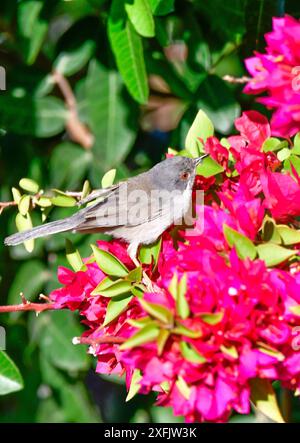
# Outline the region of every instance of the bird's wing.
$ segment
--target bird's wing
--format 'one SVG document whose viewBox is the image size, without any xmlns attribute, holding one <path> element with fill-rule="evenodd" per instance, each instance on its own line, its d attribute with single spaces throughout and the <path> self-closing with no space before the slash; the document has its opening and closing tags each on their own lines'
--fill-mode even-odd
<svg viewBox="0 0 300 443">
<path fill-rule="evenodd" d="M 84 209 L 84 220 L 80 226 L 80 229 L 94 229 L 102 227 L 112 228 L 118 226 L 136 226 L 153 220 L 162 217 L 164 213 L 163 207 L 155 204 L 157 202 L 149 202 L 149 199 L 143 197 L 143 195 L 136 199 L 131 200 L 127 198 L 128 194 L 122 194 L 122 184 L 116 189 L 112 190 L 112 192 L 106 196 L 104 201 L 98 202 L 91 206 Z"/>
<path fill-rule="evenodd" d="M 101 198 L 105 198 L 107 197 L 119 187 L 119 184 L 116 184 L 109 187 L 92 191 L 87 197 L 79 201 L 78 204 L 80 206 L 97 199 L 101 197 Z"/>
</svg>

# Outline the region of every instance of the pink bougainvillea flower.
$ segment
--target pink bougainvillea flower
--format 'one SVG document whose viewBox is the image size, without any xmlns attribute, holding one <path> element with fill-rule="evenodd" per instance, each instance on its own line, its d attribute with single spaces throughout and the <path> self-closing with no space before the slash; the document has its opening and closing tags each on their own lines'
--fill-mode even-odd
<svg viewBox="0 0 300 443">
<path fill-rule="evenodd" d="M 300 37 L 300 22 L 292 17 L 286 16 L 281 18 L 273 18 L 273 30 L 265 35 L 267 45 L 265 54 L 259 53 L 245 61 L 246 67 L 252 78 L 245 87 L 244 92 L 250 94 L 255 94 L 266 93 L 267 95 L 257 100 L 262 103 L 274 111 L 271 121 L 272 134 L 276 136 L 288 137 L 293 135 L 300 130 L 300 71 L 299 67 L 300 61 L 299 45 Z"/>
<path fill-rule="evenodd" d="M 89 351 L 97 360 L 96 372 L 106 374 L 125 375 L 127 390 L 143 394 L 156 393 L 158 405 L 172 407 L 175 415 L 183 415 L 188 422 L 226 422 L 232 413 L 246 414 L 250 412 L 251 387 L 254 379 L 262 379 L 271 383 L 276 380 L 292 391 L 300 391 L 300 339 L 295 335 L 300 329 L 300 275 L 299 254 L 294 244 L 275 246 L 289 248 L 295 252 L 292 261 L 285 260 L 276 266 L 267 267 L 268 263 L 260 259 L 258 245 L 269 245 L 262 232 L 266 216 L 295 230 L 300 214 L 300 178 L 293 166 L 290 173 L 284 170 L 283 164 L 273 152 L 264 152 L 262 145 L 271 134 L 268 122 L 260 113 L 250 111 L 243 114 L 236 122 L 237 135 L 229 137 L 225 148 L 216 137 L 209 137 L 205 143 L 205 150 L 225 169 L 215 177 L 196 177 L 195 188 L 205 190 L 204 205 L 196 207 L 197 218 L 190 229 L 172 227 L 163 234 L 157 265 L 142 265 L 150 277 L 155 288 L 143 286 L 141 281 L 133 282 L 126 275 L 127 293 L 117 297 L 110 297 L 102 291 L 93 291 L 107 276 L 91 258 L 84 260 L 85 265 L 78 273 L 59 267 L 58 278 L 63 286 L 49 294 L 56 308 L 78 309 L 82 322 L 87 327 L 82 337 L 90 344 Z M 127 253 L 127 245 L 121 241 L 97 241 L 98 247 L 114 255 L 131 271 L 135 268 Z M 238 239 L 233 245 L 226 236 L 225 224 Z M 241 255 L 238 245 L 244 241 L 252 254 Z M 105 281 L 120 284 L 118 274 Z M 280 27 L 276 33 L 286 33 Z"/>
</svg>

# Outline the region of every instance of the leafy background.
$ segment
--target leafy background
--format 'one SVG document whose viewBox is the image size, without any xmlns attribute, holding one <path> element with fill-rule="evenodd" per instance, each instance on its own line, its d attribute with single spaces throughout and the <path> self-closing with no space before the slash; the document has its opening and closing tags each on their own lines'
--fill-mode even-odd
<svg viewBox="0 0 300 443">
<path fill-rule="evenodd" d="M 11 188 L 23 177 L 34 179 L 44 191 L 56 188 L 78 192 L 87 178 L 93 188 L 100 187 L 103 173 L 116 167 L 118 180 L 140 172 L 162 159 L 167 147 L 182 148 L 184 139 L 198 109 L 202 107 L 212 120 L 220 136 L 233 132 L 233 122 L 242 109 L 259 108 L 250 98 L 242 94 L 240 85 L 224 82 L 223 75 L 244 76 L 243 59 L 264 46 L 263 34 L 271 29 L 271 17 L 286 12 L 299 18 L 300 8 L 297 0 L 134 0 L 70 0 L 24 1 L 2 0 L 0 6 L 0 64 L 6 69 L 6 91 L 0 91 L 0 201 L 11 201 Z M 161 422 L 182 421 L 173 417 L 170 410 L 153 406 L 154 396 L 139 396 L 125 404 L 126 393 L 123 380 L 95 375 L 95 363 L 84 347 L 72 346 L 71 339 L 83 330 L 75 312 L 46 312 L 37 317 L 34 313 L 1 315 L 0 322 L 7 334 L 7 353 L 0 352 L 0 422 Z M 33 252 L 29 253 L 21 246 L 9 249 L 2 246 L 5 235 L 15 232 L 15 210 L 8 208 L 1 214 L 0 247 L 0 305 L 19 303 L 21 291 L 28 300 L 35 300 L 40 293 L 47 294 L 58 285 L 56 275 L 57 265 L 67 265 L 65 250 L 65 234 L 38 240 Z M 32 224 L 41 224 L 41 214 L 51 220 L 69 215 L 73 209 L 56 205 L 50 210 L 32 211 Z M 84 257 L 90 254 L 89 246 L 99 235 L 68 235 Z M 300 421 L 299 404 L 290 420 Z M 231 420 L 255 421 L 260 418 L 251 416 Z M 281 402 L 288 401 L 282 393 Z"/>
</svg>

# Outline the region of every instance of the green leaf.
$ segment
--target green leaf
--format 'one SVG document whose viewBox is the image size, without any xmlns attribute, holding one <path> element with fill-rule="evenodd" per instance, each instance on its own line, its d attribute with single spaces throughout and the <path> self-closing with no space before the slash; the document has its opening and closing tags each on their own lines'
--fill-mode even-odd
<svg viewBox="0 0 300 443">
<path fill-rule="evenodd" d="M 50 175 L 50 180 L 53 186 L 59 188 L 61 187 L 69 189 L 75 189 L 81 186 L 83 178 L 92 162 L 92 154 L 90 150 L 86 150 L 71 142 L 63 142 L 56 145 L 51 154 L 49 165 Z"/>
<path fill-rule="evenodd" d="M 201 320 L 208 324 L 213 325 L 215 325 L 219 323 L 223 320 L 224 314 L 223 312 L 218 312 L 216 313 L 201 313 L 200 316 Z"/>
<path fill-rule="evenodd" d="M 206 177 L 211 177 L 220 173 L 224 171 L 224 168 L 220 165 L 214 160 L 210 157 L 206 157 L 198 167 L 197 165 L 197 175 L 200 175 Z"/>
<path fill-rule="evenodd" d="M 104 172 L 121 163 L 128 153 L 133 143 L 136 136 L 136 131 L 135 108 L 128 99 L 124 96 L 122 79 L 118 72 L 113 70 L 108 69 L 93 58 L 89 65 L 88 72 L 81 91 L 81 97 L 78 97 L 79 106 L 79 110 L 82 115 L 81 119 L 85 119 L 94 136 L 94 145 L 91 151 L 94 155 L 92 165 L 92 170 L 95 183 L 99 183 L 99 172 Z"/>
<path fill-rule="evenodd" d="M 13 199 L 16 204 L 18 204 L 21 198 L 21 194 L 19 190 L 16 188 L 12 187 L 11 192 L 12 190 Z"/>
<path fill-rule="evenodd" d="M 80 255 L 79 251 L 77 250 L 69 239 L 66 239 L 66 256 L 69 263 L 75 272 L 79 271 L 83 268 L 84 264 Z"/>
<path fill-rule="evenodd" d="M 145 326 L 128 339 L 127 341 L 120 346 L 120 350 L 124 350 L 143 345 L 143 344 L 148 343 L 153 341 L 157 338 L 159 334 L 159 330 L 158 326 L 152 323 Z"/>
<path fill-rule="evenodd" d="M 144 37 L 155 37 L 155 27 L 149 0 L 125 0 L 125 8 L 129 18 L 137 33 Z"/>
<path fill-rule="evenodd" d="M 162 243 L 161 236 L 156 242 L 150 245 L 142 245 L 139 249 L 139 259 L 141 263 L 146 264 L 151 264 L 153 260 L 154 266 L 156 266 L 158 261 L 159 255 L 161 248 L 161 241 Z"/>
<path fill-rule="evenodd" d="M 169 324 L 172 322 L 173 316 L 171 312 L 165 307 L 159 304 L 147 302 L 147 301 L 143 299 L 139 299 L 139 302 L 144 310 L 153 317 L 165 324 Z"/>
<path fill-rule="evenodd" d="M 170 335 L 170 331 L 166 329 L 161 329 L 157 338 L 157 345 L 158 355 L 160 355 L 162 354 L 166 343 Z"/>
<path fill-rule="evenodd" d="M 178 288 L 176 302 L 176 309 L 179 316 L 183 319 L 185 319 L 189 317 L 190 312 L 189 305 L 188 303 L 185 295 L 187 290 L 187 276 L 185 273 L 178 284 Z"/>
<path fill-rule="evenodd" d="M 191 391 L 191 389 L 183 378 L 184 377 L 178 376 L 178 380 L 176 382 L 176 386 L 179 390 L 180 392 L 187 401 L 190 397 Z"/>
<path fill-rule="evenodd" d="M 140 266 L 136 268 L 129 272 L 126 278 L 127 281 L 132 282 L 140 282 L 142 279 L 142 267 Z"/>
<path fill-rule="evenodd" d="M 121 279 L 114 282 L 109 286 L 105 288 L 103 288 L 103 284 L 101 287 L 101 283 L 92 291 L 91 295 L 100 295 L 104 297 L 115 297 L 123 294 L 127 294 L 132 291 L 131 290 L 132 287 L 131 282 L 129 282 Z"/>
<path fill-rule="evenodd" d="M 144 326 L 148 324 L 152 324 L 156 325 L 156 322 L 149 316 L 144 316 L 146 317 L 141 317 L 137 319 L 128 318 L 127 323 L 136 328 L 140 329 L 144 327 Z"/>
<path fill-rule="evenodd" d="M 95 47 L 95 41 L 87 40 L 80 46 L 70 51 L 62 51 L 58 56 L 54 63 L 54 69 L 59 72 L 65 76 L 69 76 L 73 75 L 84 67 L 91 57 L 94 51 Z"/>
<path fill-rule="evenodd" d="M 192 338 L 200 338 L 202 335 L 201 331 L 195 331 L 188 328 L 182 324 L 178 322 L 176 323 L 176 327 L 172 329 L 172 333 L 185 336 L 185 337 Z"/>
<path fill-rule="evenodd" d="M 270 267 L 275 266 L 287 260 L 297 254 L 297 250 L 291 250 L 278 245 L 273 243 L 267 243 L 265 244 L 261 244 L 256 247 L 257 252 L 260 259 L 265 261 L 266 266 Z"/>
<path fill-rule="evenodd" d="M 295 244 L 300 243 L 300 231 L 298 230 L 293 229 L 285 225 L 277 225 L 277 227 L 276 228 L 281 238 L 284 245 L 291 245 Z"/>
<path fill-rule="evenodd" d="M 294 314 L 298 316 L 300 316 L 300 305 L 297 305 L 289 307 L 289 310 Z"/>
<path fill-rule="evenodd" d="M 18 369 L 12 360 L 8 356 L 4 351 L 0 351 L 0 395 L 5 395 L 23 389 L 23 380 L 21 375 Z"/>
<path fill-rule="evenodd" d="M 197 139 L 200 138 L 205 142 L 207 138 L 214 134 L 214 128 L 213 124 L 204 111 L 200 109 L 197 114 L 192 125 L 189 130 L 185 142 L 185 146 L 186 150 L 192 153 L 193 157 L 198 157 L 200 154 L 200 147 L 202 151 L 203 146 L 201 142 Z"/>
<path fill-rule="evenodd" d="M 119 70 L 130 93 L 135 100 L 144 105 L 148 100 L 149 90 L 145 65 L 141 38 L 136 32 L 131 23 L 126 17 L 123 3 L 118 0 L 113 0 L 108 22 L 108 33 L 111 44 L 116 60 L 117 65 Z"/>
<path fill-rule="evenodd" d="M 237 359 L 239 356 L 236 347 L 234 346 L 227 347 L 223 345 L 221 345 L 220 348 L 223 353 L 230 356 L 231 357 L 235 359 Z"/>
<path fill-rule="evenodd" d="M 168 289 L 170 293 L 176 302 L 177 299 L 178 289 L 178 278 L 176 273 L 174 273 L 169 286 Z"/>
<path fill-rule="evenodd" d="M 268 242 L 269 241 L 273 243 L 280 244 L 281 244 L 282 240 L 277 229 L 276 222 L 272 218 L 267 215 L 266 215 L 263 222 L 262 227 L 262 236 L 263 240 Z"/>
<path fill-rule="evenodd" d="M 127 402 L 131 400 L 139 391 L 140 388 L 140 384 L 139 383 L 142 379 L 141 371 L 139 369 L 135 369 L 132 375 L 132 377 L 130 387 L 125 401 Z"/>
<path fill-rule="evenodd" d="M 101 182 L 102 188 L 106 188 L 111 186 L 114 182 L 116 174 L 116 169 L 112 169 L 108 171 L 107 171 L 103 177 Z"/>
<path fill-rule="evenodd" d="M 126 294 L 128 295 L 123 295 L 115 297 L 109 301 L 107 307 L 104 321 L 103 326 L 105 326 L 117 318 L 121 313 L 125 311 L 133 297 L 134 296 Z"/>
<path fill-rule="evenodd" d="M 22 178 L 19 182 L 19 186 L 24 190 L 35 194 L 36 193 L 37 193 L 39 189 L 39 185 L 33 180 L 28 178 Z"/>
<path fill-rule="evenodd" d="M 295 136 L 293 142 L 293 146 L 294 144 L 292 151 L 293 154 L 300 155 L 300 132 L 298 132 Z"/>
<path fill-rule="evenodd" d="M 292 166 L 294 167 L 298 175 L 300 174 L 300 159 L 298 155 L 291 154 L 289 158 L 284 161 L 284 169 L 290 172 L 291 175 L 294 176 L 294 172 L 292 170 Z"/>
<path fill-rule="evenodd" d="M 184 358 L 190 362 L 198 364 L 205 363 L 206 359 L 200 354 L 198 352 L 194 347 L 186 342 L 182 341 L 180 343 L 180 349 L 182 354 Z"/>
<path fill-rule="evenodd" d="M 276 151 L 286 146 L 285 142 L 282 142 L 281 143 L 280 139 L 274 137 L 270 137 L 266 139 L 263 144 L 262 147 L 263 152 Z M 284 143 L 284 145 L 282 144 Z"/>
<path fill-rule="evenodd" d="M 278 160 L 282 162 L 290 157 L 292 151 L 288 148 L 285 148 L 281 149 L 281 150 L 277 152 L 277 156 Z"/>
<path fill-rule="evenodd" d="M 154 15 L 161 16 L 166 15 L 174 11 L 174 4 L 175 0 L 149 0 L 150 5 L 153 13 Z"/>
<path fill-rule="evenodd" d="M 36 202 L 36 204 L 42 208 L 47 208 L 52 206 L 51 198 L 42 196 L 42 197 L 39 198 Z"/>
<path fill-rule="evenodd" d="M 58 194 L 58 195 L 55 196 L 51 198 L 51 201 L 53 205 L 60 207 L 72 207 L 76 206 L 77 202 L 75 198 L 70 196 Z"/>
<path fill-rule="evenodd" d="M 63 131 L 67 115 L 67 113 L 63 101 L 55 97 L 50 97 L 34 98 L 26 96 L 25 97 L 17 98 L 3 93 L 0 97 L 0 124 L 8 130 L 21 135 L 33 135 L 37 137 L 51 137 Z M 16 108 L 18 111 L 16 114 Z"/>
<path fill-rule="evenodd" d="M 277 402 L 276 396 L 274 390 L 270 381 L 266 379 L 259 379 L 257 378 L 250 381 L 251 389 L 251 399 L 254 405 L 260 412 L 273 421 L 280 423 L 285 423 L 283 418 Z"/>
<path fill-rule="evenodd" d="M 21 37 L 22 49 L 21 53 L 24 57 L 27 64 L 33 64 L 40 50 L 47 32 L 48 25 L 46 21 L 41 18 L 41 12 L 43 5 L 43 1 L 28 1 L 19 3 L 18 8 L 18 30 Z"/>
<path fill-rule="evenodd" d="M 29 195 L 23 195 L 20 199 L 18 205 L 18 209 L 22 216 L 24 216 L 28 213 L 30 205 L 31 199 Z"/>
<path fill-rule="evenodd" d="M 243 259 L 247 258 L 254 260 L 257 254 L 255 246 L 251 240 L 247 237 L 231 228 L 224 223 L 223 228 L 224 235 L 228 244 L 231 248 L 235 246 L 238 256 Z"/>
<path fill-rule="evenodd" d="M 49 313 L 43 313 L 43 315 L 39 317 L 39 331 L 38 335 L 41 348 L 46 355 L 49 361 L 58 368 L 65 370 L 75 371 L 87 369 L 88 365 L 88 358 L 85 347 L 79 346 L 73 346 L 72 341 L 73 337 L 81 336 L 82 330 L 78 321 L 72 312 L 60 310 Z"/>
<path fill-rule="evenodd" d="M 16 216 L 16 220 L 15 220 L 17 229 L 20 233 L 33 227 L 31 217 L 29 213 L 28 213 L 24 216 L 20 213 L 19 212 Z M 34 240 L 28 240 L 24 242 L 25 249 L 30 253 L 33 251 L 34 247 Z"/>
<path fill-rule="evenodd" d="M 96 261 L 100 269 L 106 274 L 111 275 L 109 276 L 124 277 L 128 275 L 128 270 L 123 263 L 122 263 L 114 256 L 108 252 L 98 248 L 93 245 L 91 245 Z"/>
</svg>

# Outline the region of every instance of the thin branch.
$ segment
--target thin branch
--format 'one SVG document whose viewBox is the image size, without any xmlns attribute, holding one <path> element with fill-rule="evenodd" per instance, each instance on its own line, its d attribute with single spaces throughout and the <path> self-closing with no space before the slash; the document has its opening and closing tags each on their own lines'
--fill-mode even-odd
<svg viewBox="0 0 300 443">
<path fill-rule="evenodd" d="M 14 201 L 9 201 L 7 202 L 0 202 L 0 216 L 1 214 L 5 208 L 12 206 L 14 206 L 18 204 Z"/>
<path fill-rule="evenodd" d="M 18 312 L 21 311 L 34 311 L 38 313 L 47 310 L 53 310 L 55 309 L 54 305 L 55 306 L 53 302 L 45 303 L 34 303 L 27 301 L 17 305 L 0 306 L 0 313 Z"/>
<path fill-rule="evenodd" d="M 67 107 L 69 111 L 69 115 L 67 120 L 66 127 L 71 139 L 77 142 L 82 145 L 85 149 L 89 149 L 92 147 L 94 140 L 94 136 L 90 131 L 80 120 L 78 116 L 76 98 L 67 79 L 58 71 L 54 70 L 52 73 L 52 78 L 59 88 L 64 98 Z"/>
<path fill-rule="evenodd" d="M 126 339 L 122 337 L 110 336 L 103 336 L 101 337 L 96 338 L 88 337 L 74 337 L 72 341 L 74 345 L 75 344 L 87 344 L 91 345 L 102 344 L 120 344 L 124 343 Z"/>
</svg>

